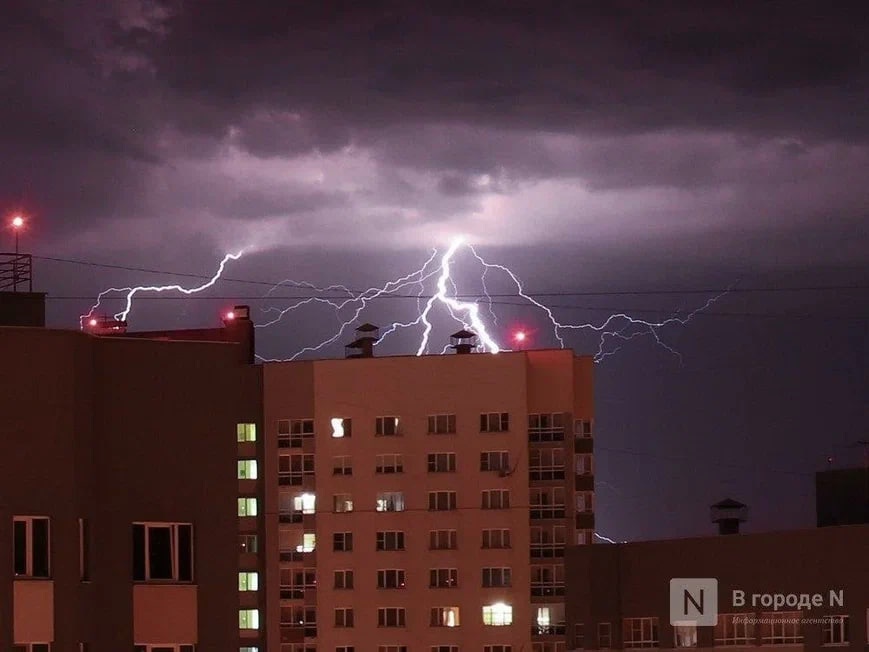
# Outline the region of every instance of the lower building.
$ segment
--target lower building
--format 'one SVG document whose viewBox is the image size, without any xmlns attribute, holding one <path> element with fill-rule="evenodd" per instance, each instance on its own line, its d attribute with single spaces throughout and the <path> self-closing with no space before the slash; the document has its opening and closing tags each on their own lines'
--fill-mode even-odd
<svg viewBox="0 0 869 652">
<path fill-rule="evenodd" d="M 830 469 L 815 474 L 817 523 L 818 527 L 857 524 L 869 524 L 869 466 L 862 468 Z"/>
<path fill-rule="evenodd" d="M 867 616 L 869 612 L 869 524 L 794 531 L 572 547 L 566 553 L 566 612 L 570 649 L 701 648 L 748 648 L 758 646 L 789 650 L 827 650 L 832 647 L 863 651 L 867 649 Z"/>
<path fill-rule="evenodd" d="M 261 429 L 261 369 L 248 364 L 247 350 L 236 342 L 182 341 L 185 337 L 102 337 L 86 332 L 53 330 L 33 327 L 0 327 L 0 458 L 4 467 L 0 482 L 0 650 L 19 652 L 115 652 L 128 649 L 137 652 L 234 652 L 259 649 L 265 613 L 256 524 L 239 518 L 240 495 L 251 496 L 256 514 L 257 439 Z"/>
</svg>

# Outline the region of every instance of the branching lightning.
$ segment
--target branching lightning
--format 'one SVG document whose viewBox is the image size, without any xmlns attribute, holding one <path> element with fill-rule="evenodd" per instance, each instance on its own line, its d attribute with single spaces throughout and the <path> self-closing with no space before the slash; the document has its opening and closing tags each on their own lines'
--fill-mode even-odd
<svg viewBox="0 0 869 652">
<path fill-rule="evenodd" d="M 114 293 L 125 293 L 125 306 L 123 310 L 115 314 L 114 318 L 118 320 L 126 320 L 132 309 L 132 302 L 136 294 L 144 292 L 178 292 L 188 295 L 196 294 L 214 286 L 221 277 L 229 260 L 235 261 L 239 260 L 245 251 L 241 250 L 237 253 L 227 253 L 220 263 L 217 271 L 208 281 L 194 288 L 185 288 L 176 284 L 160 286 L 142 286 L 118 288 L 110 288 L 103 291 L 97 297 L 96 302 L 85 315 L 80 315 L 80 327 L 84 327 L 85 321 L 91 318 L 100 307 L 103 299 L 106 295 Z"/>
</svg>

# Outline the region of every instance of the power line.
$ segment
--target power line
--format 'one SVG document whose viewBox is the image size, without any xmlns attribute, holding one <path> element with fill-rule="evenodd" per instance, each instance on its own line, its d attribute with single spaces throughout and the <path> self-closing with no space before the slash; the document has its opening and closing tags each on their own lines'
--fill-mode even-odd
<svg viewBox="0 0 869 652">
<path fill-rule="evenodd" d="M 869 285 L 813 285 L 784 287 L 722 288 L 663 289 L 651 290 L 617 290 L 524 292 L 530 296 L 539 297 L 646 296 L 655 295 L 720 294 L 774 293 L 795 292 L 858 291 L 869 290 Z M 33 255 L 33 259 L 92 267 L 201 279 L 211 279 L 213 275 L 207 275 L 103 263 L 73 259 Z M 266 286 L 273 288 L 284 284 L 284 281 L 277 282 L 227 277 L 221 277 L 220 281 Z M 518 297 L 516 292 L 510 293 L 489 293 L 494 298 Z M 316 295 L 324 298 L 342 299 L 351 297 L 347 293 L 331 296 Z M 389 295 L 401 298 L 420 298 L 416 295 Z M 349 290 L 354 295 L 363 294 L 365 290 Z M 455 295 L 459 300 L 477 295 Z"/>
</svg>

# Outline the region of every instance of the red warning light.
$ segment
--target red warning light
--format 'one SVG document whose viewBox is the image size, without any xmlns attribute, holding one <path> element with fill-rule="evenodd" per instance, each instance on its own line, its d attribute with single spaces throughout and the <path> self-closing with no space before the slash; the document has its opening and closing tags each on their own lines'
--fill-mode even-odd
<svg viewBox="0 0 869 652">
<path fill-rule="evenodd" d="M 514 332 L 513 338 L 515 342 L 521 343 L 525 341 L 527 337 L 527 335 L 525 331 L 521 330 Z"/>
<path fill-rule="evenodd" d="M 89 326 L 94 327 L 96 327 L 98 324 L 98 320 L 94 318 L 93 318 L 89 320 Z"/>
<path fill-rule="evenodd" d="M 230 311 L 226 313 L 225 318 L 228 320 L 234 320 L 235 318 L 235 313 L 232 311 Z"/>
</svg>

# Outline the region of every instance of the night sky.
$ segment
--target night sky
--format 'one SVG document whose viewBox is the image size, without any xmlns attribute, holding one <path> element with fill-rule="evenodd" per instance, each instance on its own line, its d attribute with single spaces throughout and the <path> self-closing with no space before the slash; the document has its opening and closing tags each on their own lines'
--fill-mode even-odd
<svg viewBox="0 0 869 652">
<path fill-rule="evenodd" d="M 869 21 L 863 12 L 804 2 L 608 2 L 602 3 L 476 2 L 404 3 L 65 1 L 5 0 L 0 23 L 0 214 L 29 216 L 21 248 L 40 256 L 203 275 L 212 275 L 224 253 L 249 248 L 224 274 L 237 281 L 220 283 L 203 299 L 137 300 L 129 320 L 136 329 L 216 325 L 218 312 L 241 300 L 259 309 L 289 302 L 260 300 L 269 284 L 286 278 L 363 288 L 409 273 L 460 232 L 490 261 L 511 266 L 530 292 L 561 293 L 547 298 L 561 320 L 600 322 L 612 311 L 656 321 L 700 306 L 719 288 L 735 289 L 688 325 L 662 328 L 661 339 L 681 353 L 681 360 L 648 337 L 632 339 L 596 367 L 598 531 L 629 540 L 710 533 L 707 506 L 726 495 L 750 504 L 749 531 L 813 526 L 813 475 L 832 454 L 836 467 L 862 463 L 855 441 L 869 438 L 867 322 L 869 314 Z M 49 292 L 49 325 L 74 329 L 98 292 L 110 286 L 200 282 L 191 278 L 37 259 L 37 289 Z M 257 332 L 260 354 L 280 359 L 334 334 L 338 321 L 323 305 L 311 305 L 289 314 L 283 323 Z M 544 314 L 530 306 L 496 305 L 492 333 L 503 342 L 517 326 L 530 330 L 532 346 L 556 346 Z M 415 299 L 388 299 L 371 303 L 362 318 L 380 325 L 413 318 Z M 479 294 L 481 268 L 464 249 L 456 259 L 455 278 L 461 292 Z M 420 338 L 418 328 L 384 342 L 381 353 L 413 353 Z M 566 334 L 566 343 L 581 354 L 598 351 L 594 333 Z M 432 338 L 438 351 L 455 325 L 438 316 Z M 490 271 L 486 284 L 498 294 L 516 290 L 504 276 Z M 322 354 L 343 355 L 339 345 Z"/>
</svg>

